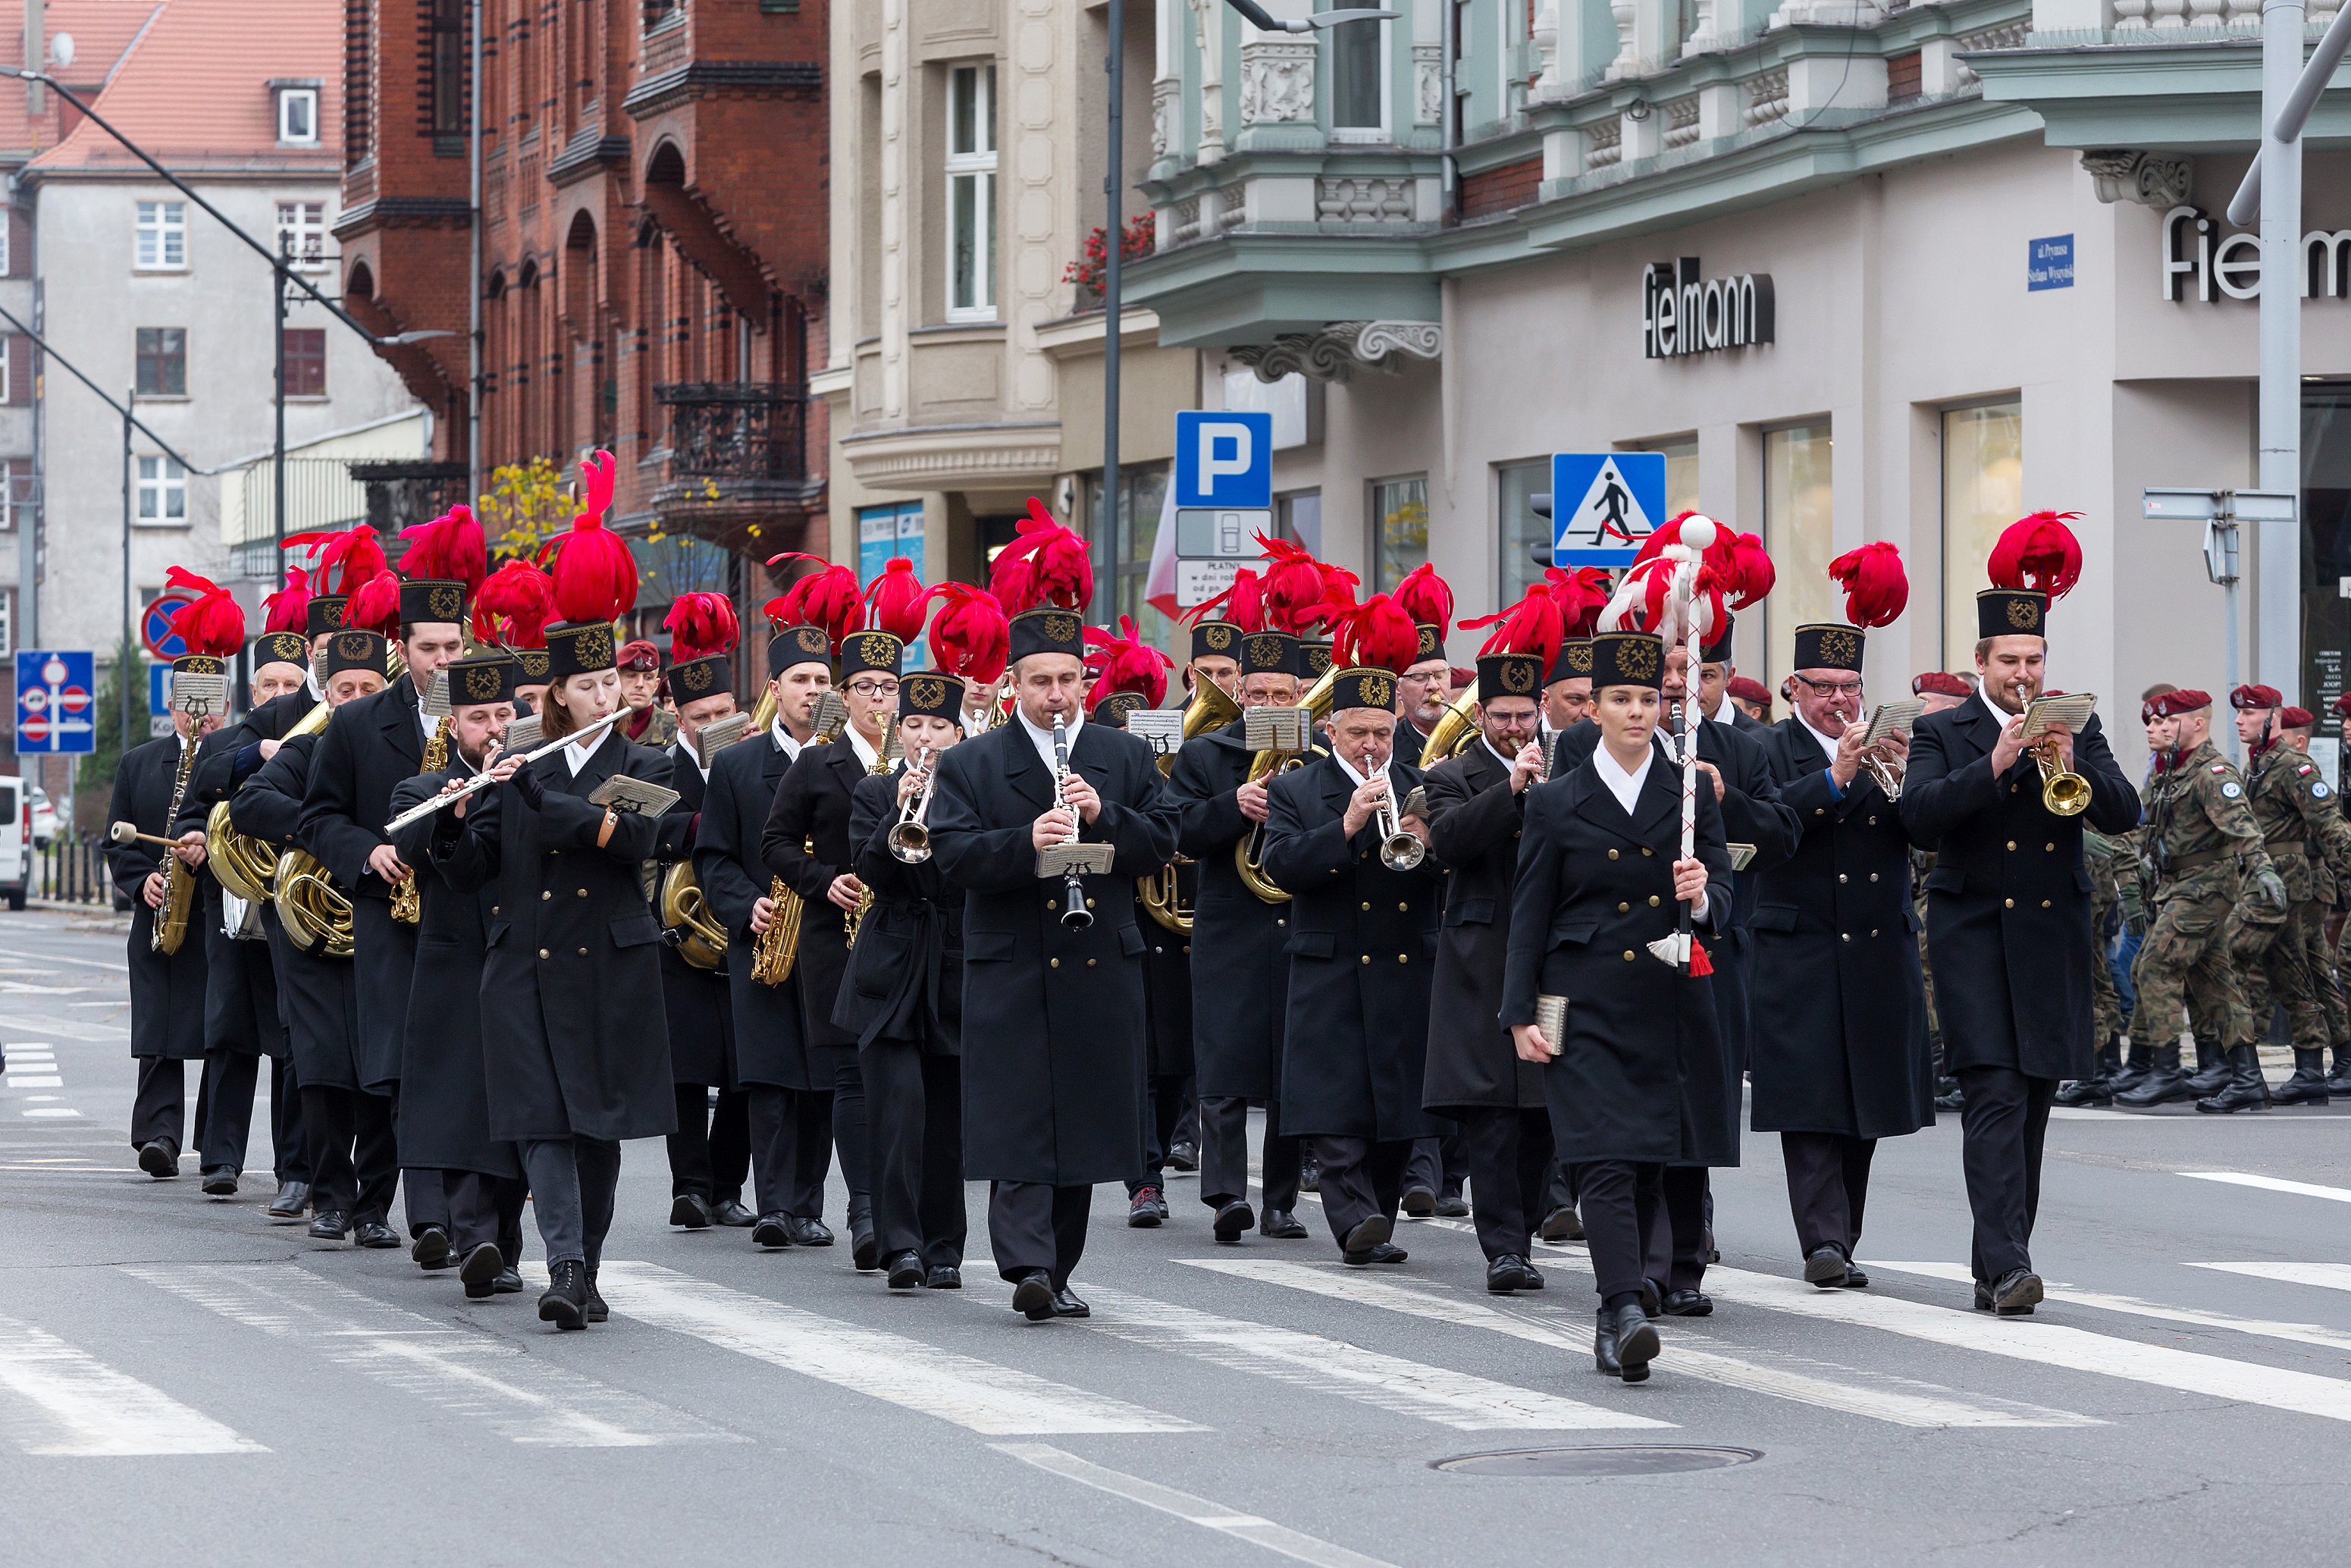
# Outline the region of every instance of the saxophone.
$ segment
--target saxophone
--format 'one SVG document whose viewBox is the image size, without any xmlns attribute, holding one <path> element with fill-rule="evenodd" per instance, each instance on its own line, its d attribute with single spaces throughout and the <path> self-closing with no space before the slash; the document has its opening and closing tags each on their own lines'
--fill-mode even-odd
<svg viewBox="0 0 2351 1568">
<path fill-rule="evenodd" d="M 869 886 L 862 892 L 854 907 L 847 914 L 844 924 L 846 949 L 853 950 L 860 926 L 874 900 L 874 891 Z M 874 763 L 869 768 L 868 777 L 885 777 L 893 771 L 902 755 L 895 735 L 887 734 Z"/>
<path fill-rule="evenodd" d="M 411 875 L 395 890 L 391 902 L 391 915 L 396 923 L 413 927 L 421 923 L 421 876 L 415 868 L 411 868 Z M 448 768 L 452 717 L 444 714 L 423 751 L 420 772 L 426 775 L 440 772 Z"/>
<path fill-rule="evenodd" d="M 168 852 L 164 869 L 166 883 L 162 903 L 156 912 L 151 930 L 151 949 L 169 956 L 176 954 L 184 941 L 195 888 L 193 872 L 176 852 Z M 192 734 L 181 753 L 166 822 L 167 827 L 177 820 L 193 768 L 200 737 Z"/>
<path fill-rule="evenodd" d="M 803 912 L 802 900 L 780 876 L 772 878 L 768 896 L 774 907 L 768 930 L 755 938 L 752 977 L 759 984 L 772 988 L 780 985 L 791 976 L 796 958 Z M 815 729 L 809 745 L 831 745 L 847 726 L 849 716 L 845 702 L 837 693 L 827 691 L 820 695 L 813 717 Z M 755 726 L 763 715 L 772 717 L 773 706 L 764 698 L 754 716 Z"/>
</svg>

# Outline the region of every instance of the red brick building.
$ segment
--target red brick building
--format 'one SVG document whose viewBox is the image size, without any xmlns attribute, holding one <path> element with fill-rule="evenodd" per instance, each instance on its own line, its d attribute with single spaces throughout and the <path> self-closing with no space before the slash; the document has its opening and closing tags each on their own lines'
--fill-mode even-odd
<svg viewBox="0 0 2351 1568">
<path fill-rule="evenodd" d="M 462 497 L 466 470 L 467 287 L 481 291 L 485 339 L 479 473 L 542 455 L 570 475 L 577 455 L 601 445 L 620 458 L 614 524 L 644 541 L 689 537 L 754 562 L 784 549 L 824 549 L 824 408 L 806 399 L 807 368 L 826 361 L 828 0 L 484 0 L 483 247 L 480 277 L 468 274 L 470 21 L 465 0 L 346 0 L 342 249 L 347 305 L 386 334 L 440 329 L 454 335 L 381 351 L 436 415 L 435 466 L 411 476 L 394 518 Z M 705 548 L 684 567 L 648 578 L 641 617 L 653 623 L 676 591 L 726 587 L 754 604 L 768 591 L 766 576 Z M 675 546 L 640 544 L 647 562 Z"/>
</svg>

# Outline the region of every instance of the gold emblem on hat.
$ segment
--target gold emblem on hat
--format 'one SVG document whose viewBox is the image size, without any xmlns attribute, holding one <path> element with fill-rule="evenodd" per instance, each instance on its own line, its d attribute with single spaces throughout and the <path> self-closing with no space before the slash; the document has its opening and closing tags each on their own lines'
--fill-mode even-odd
<svg viewBox="0 0 2351 1568">
<path fill-rule="evenodd" d="M 1830 665 L 1842 668 L 1857 668 L 1862 642 L 1856 633 L 1837 629 L 1823 631 L 1820 639 L 1820 649 L 1824 661 Z"/>
<path fill-rule="evenodd" d="M 856 645 L 858 656 L 862 662 L 870 667 L 878 668 L 895 663 L 901 646 L 893 635 L 879 632 L 860 633 Z"/>
<path fill-rule="evenodd" d="M 1058 644 L 1074 643 L 1080 639 L 1081 622 L 1076 614 L 1064 612 L 1051 612 L 1042 616 L 1041 622 L 1046 637 L 1051 642 Z"/>
<path fill-rule="evenodd" d="M 463 591 L 459 584 L 444 582 L 432 584 L 427 592 L 428 612 L 435 621 L 453 621 L 460 619 L 463 613 Z"/>
<path fill-rule="evenodd" d="M 1256 670 L 1261 671 L 1277 666 L 1281 663 L 1282 651 L 1282 639 L 1277 634 L 1259 634 L 1249 637 L 1246 644 L 1247 662 Z"/>
<path fill-rule="evenodd" d="M 1441 650 L 1441 629 L 1434 625 L 1421 624 L 1416 627 L 1418 657 L 1425 660 L 1437 657 Z"/>
<path fill-rule="evenodd" d="M 2006 616 L 2011 625 L 2022 632 L 2037 631 L 2041 622 L 2040 606 L 2034 600 L 2022 596 L 2013 596 L 2007 601 Z"/>
<path fill-rule="evenodd" d="M 713 684 L 715 671 L 706 662 L 695 661 L 680 667 L 674 672 L 679 685 L 687 691 L 701 692 L 708 690 Z"/>
<path fill-rule="evenodd" d="M 474 665 L 465 668 L 464 673 L 466 696 L 477 702 L 486 702 L 496 700 L 501 685 L 500 672 L 493 665 Z"/>
<path fill-rule="evenodd" d="M 1535 687 L 1535 669 L 1531 661 L 1514 658 L 1502 662 L 1498 672 L 1499 684 L 1504 693 L 1510 695 L 1531 695 Z"/>
<path fill-rule="evenodd" d="M 359 660 L 370 658 L 373 651 L 374 638 L 366 632 L 348 632 L 339 636 L 336 646 L 340 656 L 345 659 Z"/>
<path fill-rule="evenodd" d="M 1616 660 L 1620 672 L 1635 681 L 1654 680 L 1657 676 L 1661 661 L 1660 644 L 1644 638 L 1629 637 L 1619 640 L 1616 652 Z"/>
<path fill-rule="evenodd" d="M 909 679 L 905 686 L 908 701 L 914 710 L 925 712 L 945 706 L 949 698 L 946 685 L 943 678 L 932 675 L 918 675 Z"/>
<path fill-rule="evenodd" d="M 600 669 L 610 664 L 614 656 L 611 628 L 597 624 L 582 630 L 574 636 L 574 659 L 586 669 Z"/>
<path fill-rule="evenodd" d="M 1566 652 L 1566 666 L 1572 674 L 1591 675 L 1593 670 L 1593 651 L 1589 642 L 1583 642 L 1570 646 Z"/>
<path fill-rule="evenodd" d="M 1392 676 L 1383 674 L 1363 676 L 1358 684 L 1362 706 L 1379 708 L 1391 708 L 1394 702 L 1395 684 Z"/>
<path fill-rule="evenodd" d="M 1233 642 L 1234 629 L 1228 625 L 1212 623 L 1202 629 L 1202 641 L 1210 651 L 1221 653 L 1228 652 Z"/>
</svg>

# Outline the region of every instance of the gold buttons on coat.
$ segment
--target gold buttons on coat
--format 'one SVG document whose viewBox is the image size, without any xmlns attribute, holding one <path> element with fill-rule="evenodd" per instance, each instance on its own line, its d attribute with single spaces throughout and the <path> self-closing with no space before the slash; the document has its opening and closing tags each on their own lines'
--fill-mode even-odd
<svg viewBox="0 0 2351 1568">
<path fill-rule="evenodd" d="M 1097 960 L 1090 956 L 1086 961 L 1087 967 L 1096 967 Z"/>
<path fill-rule="evenodd" d="M 1058 908 L 1058 901 L 1055 899 L 1048 899 L 1048 910 L 1053 910 Z"/>
<path fill-rule="evenodd" d="M 1869 874 L 1869 881 L 1874 883 L 1879 881 L 1879 877 L 1878 873 L 1873 873 Z"/>
<path fill-rule="evenodd" d="M 1628 902 L 1620 902 L 1617 906 L 1619 913 L 1628 913 L 1631 906 Z"/>
<path fill-rule="evenodd" d="M 2014 902 L 2012 898 L 2008 898 L 2003 900 L 2003 907 L 2012 909 L 2014 906 Z"/>
<path fill-rule="evenodd" d="M 542 901 L 546 901 L 550 900 L 552 895 L 551 891 L 542 890 Z"/>
<path fill-rule="evenodd" d="M 1364 966 L 1368 966 L 1372 961 L 1369 955 L 1363 955 L 1360 959 L 1360 963 Z"/>
<path fill-rule="evenodd" d="M 1873 814 L 1868 819 L 1869 825 L 1876 825 L 1877 818 Z"/>
<path fill-rule="evenodd" d="M 2041 903 L 2041 907 L 2047 909 L 2053 906 L 2050 900 L 2043 900 Z"/>
<path fill-rule="evenodd" d="M 2044 851 L 2053 852 L 2056 847 L 2053 842 L 2049 842 L 2044 844 Z"/>
<path fill-rule="evenodd" d="M 1878 928 L 1872 928 L 1869 935 L 1872 938 L 1876 938 L 1878 935 Z"/>
<path fill-rule="evenodd" d="M 493 906 L 491 912 L 494 917 L 500 914 L 500 910 L 498 906 Z"/>
<path fill-rule="evenodd" d="M 1410 906 L 1408 901 L 1400 901 L 1398 906 L 1400 912 L 1409 912 Z"/>
<path fill-rule="evenodd" d="M 1371 906 L 1368 901 L 1361 902 L 1360 908 L 1362 912 L 1368 912 Z"/>
<path fill-rule="evenodd" d="M 1660 896 L 1652 894 L 1647 901 L 1650 907 L 1657 907 L 1660 904 Z"/>
<path fill-rule="evenodd" d="M 1286 917 L 1277 917 L 1277 927 L 1282 927 L 1286 926 Z"/>
<path fill-rule="evenodd" d="M 1091 911 L 1095 905 L 1095 901 L 1093 897 L 1090 896 L 1085 899 L 1086 906 Z"/>
<path fill-rule="evenodd" d="M 1607 859 L 1613 862 L 1619 859 L 1619 852 L 1612 847 L 1606 852 Z"/>
<path fill-rule="evenodd" d="M 1851 933 L 1841 933 L 1840 937 L 1842 941 L 1849 942 L 1851 939 Z"/>
<path fill-rule="evenodd" d="M 1645 846 L 1640 852 L 1645 858 L 1653 856 L 1654 852 L 1650 849 Z"/>
<path fill-rule="evenodd" d="M 584 946 L 578 948 L 578 955 L 584 956 L 588 955 L 588 949 Z"/>
<path fill-rule="evenodd" d="M 1837 881 L 1840 885 L 1845 884 L 1848 880 L 1846 873 L 1838 873 Z"/>
<path fill-rule="evenodd" d="M 2015 851 L 2017 847 L 2016 841 L 2007 841 L 2005 844 L 2006 850 L 2010 852 Z"/>
<path fill-rule="evenodd" d="M 550 956 L 549 950 L 545 948 L 538 949 L 538 956 L 543 960 L 547 959 Z"/>
<path fill-rule="evenodd" d="M 588 897 L 588 891 L 584 886 L 576 891 L 576 896 L 583 898 Z"/>
<path fill-rule="evenodd" d="M 1060 967 L 1061 961 L 1058 957 L 1053 957 L 1049 960 L 1049 967 L 1056 969 Z"/>
<path fill-rule="evenodd" d="M 1408 956 L 1404 954 L 1399 954 L 1397 961 L 1401 965 L 1408 962 Z"/>
<path fill-rule="evenodd" d="M 1623 952 L 1623 958 L 1628 962 L 1634 961 L 1635 955 L 1635 951 L 1631 949 L 1627 949 Z"/>
</svg>

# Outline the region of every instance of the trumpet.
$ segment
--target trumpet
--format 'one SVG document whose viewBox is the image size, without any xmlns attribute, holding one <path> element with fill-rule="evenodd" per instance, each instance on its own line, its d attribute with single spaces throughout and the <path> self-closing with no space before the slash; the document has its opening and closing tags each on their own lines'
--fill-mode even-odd
<svg viewBox="0 0 2351 1568">
<path fill-rule="evenodd" d="M 2056 816 L 2071 817 L 2082 814 L 2090 803 L 2091 789 L 2086 779 L 2064 768 L 2054 735 L 2043 735 L 2031 747 L 2042 782 L 2042 800 L 2044 810 Z"/>
<path fill-rule="evenodd" d="M 1382 774 L 1383 791 L 1376 809 L 1375 820 L 1381 834 L 1380 857 L 1384 866 L 1393 872 L 1406 872 L 1417 868 L 1426 856 L 1426 847 L 1418 837 L 1402 829 L 1393 795 L 1393 788 L 1386 775 Z M 1367 747 L 1364 757 L 1363 769 L 1368 778 L 1374 774 L 1371 749 Z"/>
<path fill-rule="evenodd" d="M 886 845 L 891 854 L 903 863 L 920 864 L 931 858 L 925 818 L 935 779 L 932 769 L 933 747 L 923 747 L 916 769 L 922 776 L 922 784 L 914 800 L 902 808 L 901 819 L 887 835 Z"/>
<path fill-rule="evenodd" d="M 1889 801 L 1899 801 L 1907 773 L 1907 760 L 1882 758 L 1872 752 L 1864 752 L 1860 764 L 1876 782 Z"/>
</svg>

